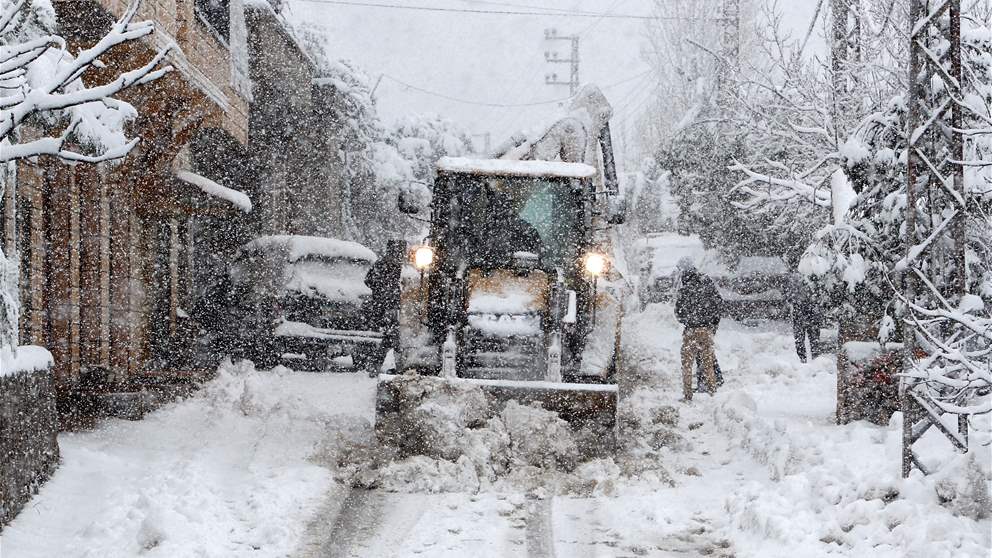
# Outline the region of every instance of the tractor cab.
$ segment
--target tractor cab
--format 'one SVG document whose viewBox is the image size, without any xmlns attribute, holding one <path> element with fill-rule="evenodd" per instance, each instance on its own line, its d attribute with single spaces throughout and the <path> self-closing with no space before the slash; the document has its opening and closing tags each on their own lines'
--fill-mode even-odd
<svg viewBox="0 0 992 558">
<path fill-rule="evenodd" d="M 430 234 L 420 260 L 430 263 L 420 267 L 425 273 L 427 314 L 426 325 L 436 346 L 453 346 L 445 375 L 476 379 L 576 381 L 586 335 L 592 326 L 593 280 L 606 270 L 608 259 L 594 248 L 592 230 L 595 168 L 581 163 L 455 159 L 451 158 L 439 161 L 432 208 Z M 607 382 L 609 371 L 601 367 L 585 381 Z M 439 368 L 446 367 L 441 353 Z"/>
</svg>

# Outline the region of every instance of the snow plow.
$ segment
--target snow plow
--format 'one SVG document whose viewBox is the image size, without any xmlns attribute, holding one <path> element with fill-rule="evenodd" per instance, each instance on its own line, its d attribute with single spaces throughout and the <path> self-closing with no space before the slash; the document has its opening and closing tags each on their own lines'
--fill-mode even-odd
<svg viewBox="0 0 992 558">
<path fill-rule="evenodd" d="M 413 249 L 402 279 L 398 350 L 394 350 L 397 375 L 380 375 L 376 403 L 377 429 L 403 427 L 390 420 L 421 397 L 422 381 L 418 393 L 405 393 L 407 375 L 434 376 L 439 381 L 480 388 L 495 406 L 511 400 L 543 407 L 575 426 L 609 432 L 611 441 L 616 422 L 617 394 L 616 378 L 623 296 L 627 285 L 614 263 L 615 225 L 622 223 L 625 208 L 616 178 L 608 123 L 612 110 L 598 88 L 588 85 L 573 100 L 568 113 L 534 135 L 514 137 L 490 159 L 443 158 L 437 162 L 428 239 Z M 419 209 L 401 195 L 400 209 L 408 214 Z"/>
</svg>

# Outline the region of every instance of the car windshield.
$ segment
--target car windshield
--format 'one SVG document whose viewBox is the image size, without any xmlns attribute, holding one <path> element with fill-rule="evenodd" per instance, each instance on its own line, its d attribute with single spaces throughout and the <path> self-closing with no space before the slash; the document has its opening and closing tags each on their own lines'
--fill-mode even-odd
<svg viewBox="0 0 992 558">
<path fill-rule="evenodd" d="M 463 212 L 462 226 L 468 231 L 469 253 L 477 259 L 476 263 L 491 266 L 504 265 L 515 254 L 523 252 L 538 256 L 542 266 L 562 266 L 576 259 L 581 235 L 581 191 L 577 181 L 557 179 L 488 177 L 465 181 L 461 191 Z"/>
</svg>

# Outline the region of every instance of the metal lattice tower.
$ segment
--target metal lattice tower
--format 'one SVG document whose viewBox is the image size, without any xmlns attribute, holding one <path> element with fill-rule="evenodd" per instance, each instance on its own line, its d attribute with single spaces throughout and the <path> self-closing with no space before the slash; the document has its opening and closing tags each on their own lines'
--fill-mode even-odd
<svg viewBox="0 0 992 558">
<path fill-rule="evenodd" d="M 955 280 L 952 288 L 942 294 L 951 299 L 963 297 L 967 288 L 965 261 L 965 217 L 968 208 L 961 206 L 964 199 L 964 167 L 957 162 L 964 160 L 963 111 L 961 47 L 961 0 L 911 0 L 910 11 L 911 31 L 908 112 L 909 155 L 907 164 L 906 203 L 906 229 L 909 235 L 907 261 L 928 259 L 931 274 L 951 268 Z M 940 418 L 948 412 L 933 402 L 922 380 L 903 376 L 899 389 L 903 418 L 902 476 L 908 476 L 914 467 L 928 474 L 912 447 L 932 426 L 941 431 L 958 451 L 968 451 L 968 415 L 957 415 L 957 432 L 946 427 Z M 912 262 L 904 274 L 905 300 L 918 301 L 921 280 L 942 284 L 925 276 Z M 909 257 L 915 247 L 923 244 L 927 235 L 948 235 L 952 237 L 954 250 L 949 254 L 930 249 L 914 258 Z M 916 351 L 917 327 L 907 322 L 904 326 L 906 370 L 912 369 Z M 918 216 L 923 211 L 927 216 L 956 215 L 948 226 L 937 229 L 938 217 L 920 227 Z M 944 88 L 939 94 L 932 90 L 934 79 L 938 77 Z M 946 41 L 947 49 L 937 48 Z M 950 126 L 944 125 L 949 115 Z"/>
<path fill-rule="evenodd" d="M 728 88 L 732 86 L 732 80 L 730 76 L 739 69 L 740 51 L 740 0 L 723 0 L 721 15 L 718 20 L 721 24 L 721 30 L 720 55 L 725 66 L 717 75 L 717 91 L 720 107 L 726 106 L 731 93 Z"/>
<path fill-rule="evenodd" d="M 738 66 L 740 53 L 740 0 L 724 0 L 721 19 L 722 21 L 721 54 L 728 64 L 735 68 Z"/>
<path fill-rule="evenodd" d="M 552 73 L 545 76 L 547 85 L 569 85 L 569 91 L 571 96 L 576 94 L 580 85 L 579 72 L 579 41 L 580 37 L 576 35 L 563 36 L 558 34 L 556 29 L 545 29 L 545 40 L 552 41 L 570 41 L 570 57 L 561 59 L 556 51 L 545 51 L 545 60 L 550 63 L 558 63 L 569 64 L 570 73 L 567 81 L 559 80 L 557 73 Z"/>
</svg>

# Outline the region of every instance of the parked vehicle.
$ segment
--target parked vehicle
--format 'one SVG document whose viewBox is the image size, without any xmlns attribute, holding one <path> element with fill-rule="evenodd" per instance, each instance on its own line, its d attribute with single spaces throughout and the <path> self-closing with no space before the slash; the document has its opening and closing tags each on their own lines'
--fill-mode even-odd
<svg viewBox="0 0 992 558">
<path fill-rule="evenodd" d="M 717 280 L 727 275 L 727 269 L 719 260 L 716 253 L 705 249 L 700 239 L 696 236 L 686 236 L 671 232 L 649 234 L 641 243 L 638 251 L 639 271 L 638 295 L 642 309 L 652 303 L 673 303 L 677 289 L 678 273 L 676 267 L 677 262 L 684 257 L 690 257 L 700 271 Z"/>
<path fill-rule="evenodd" d="M 363 307 L 372 293 L 363 281 L 376 258 L 375 253 L 358 243 L 330 238 L 288 235 L 258 237 L 243 246 L 230 270 L 231 285 L 237 296 L 237 314 L 243 319 L 237 337 L 243 353 L 261 368 L 282 364 L 297 369 L 322 370 L 334 365 L 335 358 L 350 356 L 354 365 L 362 366 L 381 341 L 381 334 L 371 328 Z"/>
<path fill-rule="evenodd" d="M 684 257 L 690 258 L 702 272 L 714 279 L 718 286 L 725 303 L 723 311 L 726 316 L 737 320 L 754 319 L 786 319 L 789 315 L 789 309 L 784 296 L 784 289 L 788 276 L 787 266 L 780 258 L 748 256 L 740 258 L 732 267 L 721 261 L 716 252 L 705 248 L 698 237 L 667 232 L 653 234 L 644 239 L 639 249 L 639 275 L 638 292 L 641 308 L 653 303 L 673 303 L 678 284 L 677 262 Z"/>
<path fill-rule="evenodd" d="M 740 258 L 728 273 L 716 279 L 724 299 L 724 314 L 736 320 L 759 319 L 787 319 L 791 313 L 785 295 L 789 275 L 787 266 L 781 258 L 748 256 Z"/>
</svg>

